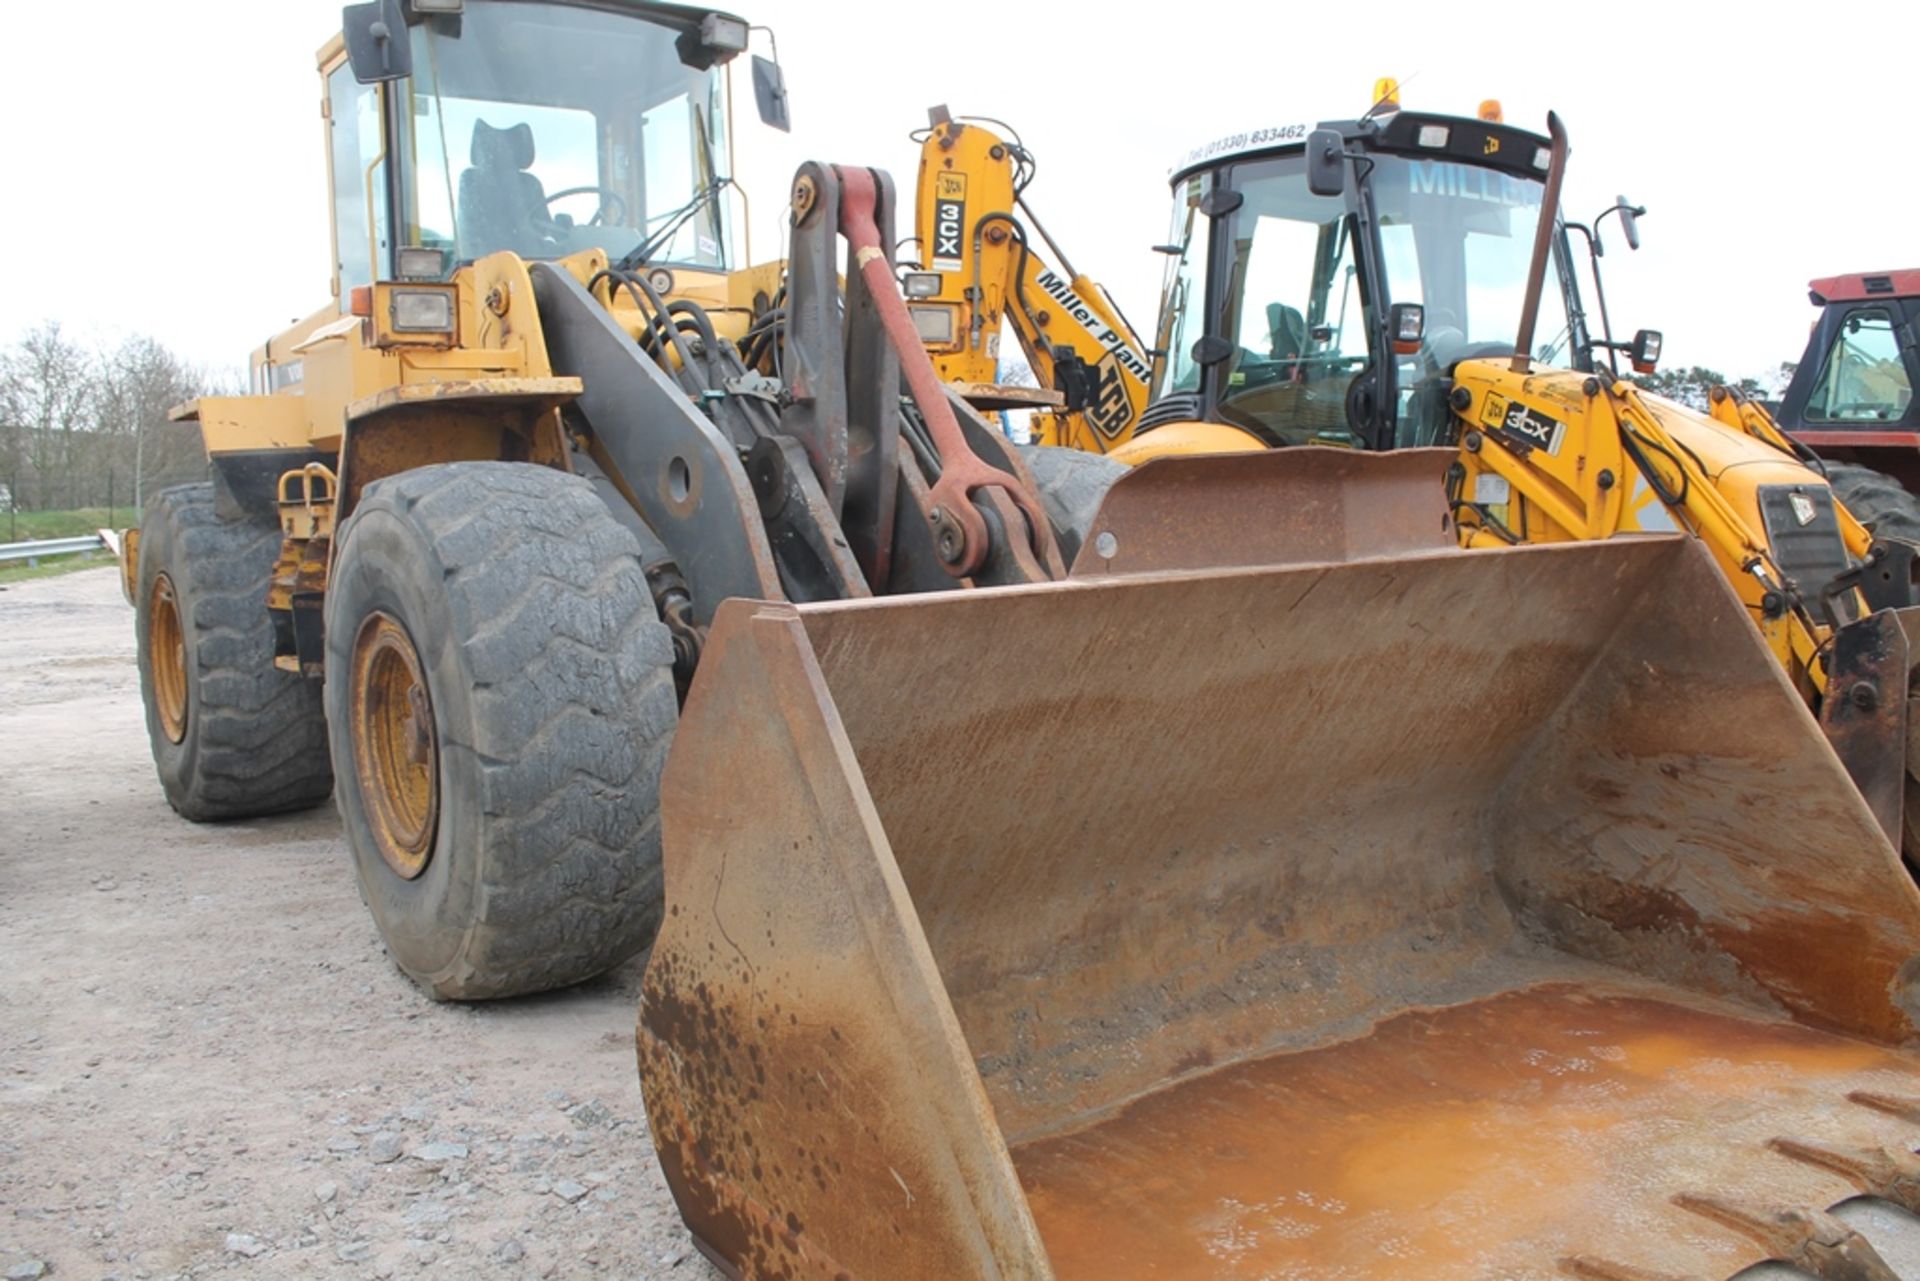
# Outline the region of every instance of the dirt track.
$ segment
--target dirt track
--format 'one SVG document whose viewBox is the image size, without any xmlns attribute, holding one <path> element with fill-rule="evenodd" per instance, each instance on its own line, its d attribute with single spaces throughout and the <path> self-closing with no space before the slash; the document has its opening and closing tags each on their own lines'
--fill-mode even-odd
<svg viewBox="0 0 1920 1281">
<path fill-rule="evenodd" d="M 632 1035 L 639 963 L 565 994 L 481 1007 L 433 1005 L 388 963 L 359 901 L 332 808 L 285 819 L 198 828 L 168 810 L 150 766 L 133 660 L 132 621 L 111 569 L 16 585 L 0 598 L 0 1162 L 0 1277 L 151 1278 L 228 1274 L 263 1277 L 656 1277 L 711 1281 L 719 1276 L 692 1251 L 653 1158 L 635 1076 Z"/>
</svg>

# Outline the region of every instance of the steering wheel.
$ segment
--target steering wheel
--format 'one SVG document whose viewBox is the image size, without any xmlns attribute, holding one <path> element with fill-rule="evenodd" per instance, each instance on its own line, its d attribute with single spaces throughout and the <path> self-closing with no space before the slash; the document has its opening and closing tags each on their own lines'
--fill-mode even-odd
<svg viewBox="0 0 1920 1281">
<path fill-rule="evenodd" d="M 594 185 L 584 185 L 558 191 L 545 197 L 545 205 L 550 206 L 563 198 L 592 193 L 601 196 L 601 202 L 595 213 L 586 225 L 591 226 L 607 225 L 611 222 L 625 223 L 628 211 L 625 198 L 614 190 Z"/>
</svg>

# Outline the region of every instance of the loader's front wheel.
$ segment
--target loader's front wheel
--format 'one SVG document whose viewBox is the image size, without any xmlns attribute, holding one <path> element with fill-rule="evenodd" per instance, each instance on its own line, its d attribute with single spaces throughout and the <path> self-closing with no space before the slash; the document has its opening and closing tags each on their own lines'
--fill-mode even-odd
<svg viewBox="0 0 1920 1281">
<path fill-rule="evenodd" d="M 1920 499 L 1888 475 L 1859 464 L 1828 462 L 1824 465 L 1834 497 L 1876 538 L 1891 538 L 1920 545 Z"/>
<path fill-rule="evenodd" d="M 1067 447 L 1049 446 L 1021 446 L 1020 453 L 1039 490 L 1039 495 L 1069 567 L 1075 560 L 1109 488 L 1130 470 L 1126 465 L 1104 456 Z"/>
<path fill-rule="evenodd" d="M 650 943 L 662 911 L 657 786 L 677 716 L 671 636 L 656 615 L 634 539 L 582 480 L 531 464 L 475 462 L 421 468 L 370 484 L 342 530 L 326 603 L 327 704 L 342 815 L 363 896 L 397 965 L 439 998 L 478 1000 L 558 988 L 605 971 Z"/>
<path fill-rule="evenodd" d="M 281 528 L 272 519 L 226 519 L 217 514 L 210 484 L 171 487 L 153 496 L 144 514 L 139 541 L 136 628 L 139 672 L 153 758 L 167 799 L 176 811 L 193 822 L 237 819 L 310 808 L 326 800 L 333 784 L 318 682 L 274 667 L 274 628 L 266 595 L 281 546 Z"/>
</svg>

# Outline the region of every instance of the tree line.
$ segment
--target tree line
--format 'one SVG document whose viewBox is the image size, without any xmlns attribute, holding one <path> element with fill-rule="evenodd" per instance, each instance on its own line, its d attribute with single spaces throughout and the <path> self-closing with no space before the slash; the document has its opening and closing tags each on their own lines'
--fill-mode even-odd
<svg viewBox="0 0 1920 1281">
<path fill-rule="evenodd" d="M 197 424 L 169 422 L 168 409 L 197 396 L 239 391 L 238 376 L 197 366 L 152 337 L 136 336 L 111 344 L 78 341 L 49 320 L 0 349 L 0 510 L 36 511 L 87 508 L 136 508 L 156 488 L 204 478 L 206 467 Z"/>
</svg>

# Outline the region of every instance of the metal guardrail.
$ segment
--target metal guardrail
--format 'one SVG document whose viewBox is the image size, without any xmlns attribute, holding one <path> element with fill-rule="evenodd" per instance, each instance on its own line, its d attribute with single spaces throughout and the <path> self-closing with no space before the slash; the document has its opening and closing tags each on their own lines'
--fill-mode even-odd
<svg viewBox="0 0 1920 1281">
<path fill-rule="evenodd" d="M 59 556 L 102 549 L 108 546 L 106 539 L 99 533 L 82 536 L 0 544 L 0 563 L 25 560 L 32 561 L 44 557 Z"/>
</svg>

